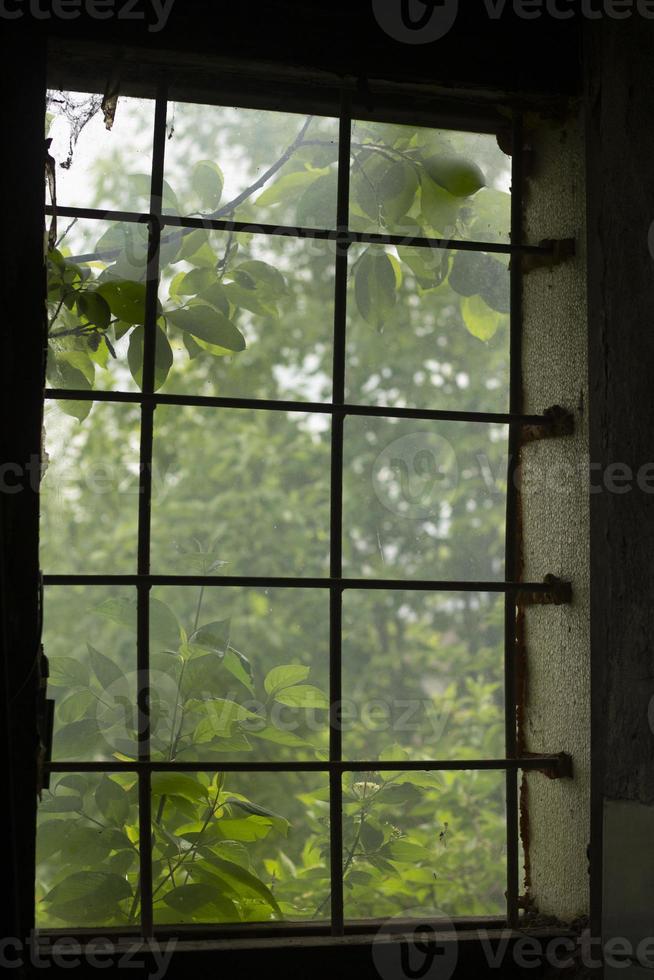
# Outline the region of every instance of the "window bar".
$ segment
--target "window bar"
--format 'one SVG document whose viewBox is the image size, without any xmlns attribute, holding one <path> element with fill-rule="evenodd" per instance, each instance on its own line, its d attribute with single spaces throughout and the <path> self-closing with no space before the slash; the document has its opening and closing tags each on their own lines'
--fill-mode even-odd
<svg viewBox="0 0 654 980">
<path fill-rule="evenodd" d="M 506 774 L 507 856 L 507 918 L 510 929 L 518 927 L 519 909 L 519 819 L 517 770 L 511 767 Z M 520 413 L 522 406 L 522 261 L 514 258 L 510 267 L 510 413 Z M 520 576 L 519 549 L 518 545 L 519 523 L 518 517 L 519 497 L 516 481 L 521 432 L 517 426 L 510 426 L 508 452 L 505 563 L 505 578 L 513 580 Z M 505 713 L 506 737 L 505 754 L 509 759 L 517 756 L 516 710 L 516 596 L 507 592 L 505 598 Z M 513 119 L 512 152 L 511 243 L 522 241 L 523 179 L 523 120 L 520 112 L 516 111 Z"/>
<path fill-rule="evenodd" d="M 48 763 L 47 770 L 56 773 L 81 772 L 235 772 L 239 773 L 288 772 L 312 773 L 336 771 L 340 773 L 350 772 L 441 771 L 503 771 L 507 770 L 548 771 L 554 779 L 569 774 L 570 758 L 564 754 L 547 754 L 505 759 L 478 759 L 410 760 L 382 761 L 378 760 L 329 762 L 325 761 L 281 762 L 215 761 L 190 762 L 177 761 L 81 762 L 69 761 Z"/>
<path fill-rule="evenodd" d="M 214 218 L 209 215 L 197 218 L 168 215 L 159 216 L 163 227 L 172 227 L 190 230 L 201 229 L 304 239 L 344 241 L 350 243 L 406 246 L 429 249 L 437 249 L 504 254 L 551 254 L 555 248 L 552 242 L 533 244 L 518 242 L 505 243 L 460 239 L 447 239 L 351 231 L 345 228 L 335 230 L 273 225 L 251 222 L 241 222 Z M 65 207 L 58 207 L 57 212 L 58 216 L 108 220 L 129 223 L 141 223 L 149 217 L 135 212 L 128 212 Z M 98 252 L 71 257 L 75 262 L 94 261 L 98 256 Z M 101 253 L 106 259 L 118 256 L 118 250 L 111 249 Z M 46 208 L 46 213 L 53 213 L 51 208 Z M 164 243 L 171 238 L 163 238 Z"/>
<path fill-rule="evenodd" d="M 342 634 L 342 572 L 344 415 L 334 414 L 332 421 L 331 467 L 330 566 L 331 585 L 330 590 L 330 764 L 342 761 Z M 344 405 L 345 399 L 346 326 L 348 263 L 349 242 L 346 237 L 349 223 L 350 156 L 351 124 L 348 94 L 344 91 L 342 97 L 339 131 L 338 183 L 337 200 L 337 230 L 344 235 L 336 242 L 335 273 L 333 383 L 332 399 L 335 405 Z M 341 936 L 344 932 L 342 790 L 342 774 L 337 766 L 330 765 L 330 838 L 332 935 Z"/>
<path fill-rule="evenodd" d="M 153 575 L 142 577 L 135 575 L 45 575 L 43 579 L 45 587 L 78 585 L 131 586 L 147 585 L 152 586 L 229 587 L 323 589 L 337 588 L 341 590 L 429 592 L 484 592 L 517 595 L 527 593 L 536 593 L 551 597 L 552 604 L 566 604 L 569 600 L 569 584 L 564 582 L 555 585 L 550 582 L 462 581 L 371 579 L 293 578 L 244 576 L 193 576 Z"/>
<path fill-rule="evenodd" d="M 138 563 L 139 581 L 137 588 L 137 653 L 138 673 L 139 761 L 150 762 L 150 684 L 149 665 L 150 555 L 154 419 L 155 403 L 145 397 L 141 402 L 140 476 L 139 497 Z M 165 93 L 161 91 L 157 97 L 155 113 L 151 194 L 151 219 L 149 223 L 149 240 L 145 311 L 142 377 L 142 391 L 146 395 L 154 391 L 161 229 L 160 219 L 162 202 L 167 106 Z M 145 938 L 153 936 L 151 790 L 150 770 L 145 768 L 139 771 L 139 857 L 140 865 L 139 884 L 141 899 L 141 928 Z"/>
<path fill-rule="evenodd" d="M 46 389 L 46 398 L 57 400 L 98 401 L 118 403 L 141 403 L 145 398 L 157 404 L 269 411 L 327 414 L 335 417 L 349 415 L 362 417 L 484 423 L 491 424 L 518 424 L 526 426 L 553 427 L 557 421 L 554 416 L 545 414 L 493 413 L 431 409 L 323 403 L 214 396 L 202 396 L 149 393 L 110 391 L 77 391 L 73 389 Z"/>
</svg>

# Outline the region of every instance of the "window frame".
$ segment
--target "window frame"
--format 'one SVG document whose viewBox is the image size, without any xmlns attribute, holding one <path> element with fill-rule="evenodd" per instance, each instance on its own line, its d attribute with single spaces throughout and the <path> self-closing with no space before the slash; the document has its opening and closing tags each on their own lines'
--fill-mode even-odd
<svg viewBox="0 0 654 980">
<path fill-rule="evenodd" d="M 519 498 L 516 477 L 521 431 L 526 427 L 548 434 L 557 423 L 551 415 L 522 415 L 521 352 L 522 324 L 522 262 L 514 259 L 527 255 L 546 260 L 554 251 L 553 243 L 530 244 L 523 241 L 523 152 L 512 153 L 511 239 L 509 244 L 422 238 L 349 231 L 350 127 L 354 118 L 400 122 L 420 118 L 420 125 L 506 135 L 506 120 L 491 107 L 464 113 L 454 99 L 447 114 L 444 105 L 403 115 L 395 109 L 402 91 L 384 100 L 381 113 L 367 109 L 359 87 L 345 79 L 337 93 L 338 108 L 334 107 L 333 94 L 319 104 L 324 115 L 328 103 L 339 120 L 339 152 L 336 230 L 256 225 L 257 234 L 333 241 L 336 247 L 333 388 L 330 404 L 162 394 L 153 391 L 161 235 L 166 227 L 197 228 L 226 232 L 253 231 L 252 223 L 164 215 L 162 211 L 167 105 L 176 87 L 159 81 L 156 93 L 150 212 L 145 214 L 57 206 L 57 216 L 148 224 L 149 243 L 142 389 L 137 393 L 45 389 L 45 399 L 137 404 L 141 410 L 138 564 L 136 575 L 44 575 L 45 587 L 84 585 L 129 585 L 137 589 L 137 668 L 141 677 L 149 677 L 149 590 L 155 586 L 320 588 L 330 592 L 330 760 L 324 763 L 158 762 L 150 759 L 148 727 L 139 733 L 139 758 L 134 764 L 46 762 L 46 773 L 133 771 L 138 777 L 140 841 L 141 937 L 191 936 L 266 939 L 272 937 L 329 935 L 335 939 L 371 931 L 379 920 L 345 921 L 343 904 L 342 773 L 361 771 L 460 771 L 490 769 L 505 772 L 507 827 L 507 915 L 500 921 L 515 929 L 519 922 L 519 771 L 540 770 L 556 778 L 566 773 L 566 762 L 558 753 L 520 757 L 517 733 L 516 619 L 518 598 L 535 595 L 542 601 L 566 601 L 553 582 L 520 582 Z M 324 413 L 332 419 L 330 547 L 330 574 L 326 578 L 152 575 L 150 567 L 150 524 L 154 414 L 157 404 Z M 339 706 L 342 700 L 341 629 L 343 591 L 352 588 L 363 590 L 500 593 L 505 596 L 504 635 L 505 753 L 504 759 L 347 762 L 343 758 Z M 156 771 L 321 772 L 330 775 L 331 911 L 329 925 L 313 922 L 198 926 L 155 926 L 152 913 L 151 820 L 150 776 Z M 343 427 L 345 418 L 352 415 L 430 421 L 470 421 L 507 424 L 509 430 L 505 560 L 505 582 L 479 582 L 349 579 L 342 576 L 343 497 Z M 349 245 L 358 243 L 508 254 L 515 260 L 510 263 L 510 353 L 509 411 L 505 413 L 459 412 L 352 405 L 345 403 L 346 318 Z M 238 101 L 238 106 L 297 110 L 303 97 L 285 102 L 287 86 L 266 99 L 253 95 Z M 513 105 L 510 141 L 513 150 L 524 146 L 522 110 Z M 144 719 L 149 715 L 149 682 L 140 686 L 138 709 Z M 77 935 L 116 934 L 116 929 L 72 930 Z M 42 935 L 71 935 L 71 930 L 43 929 Z M 458 924 L 480 927 L 479 919 L 465 918 Z M 308 99 L 304 111 L 317 108 Z M 499 924 L 493 916 L 481 924 Z M 428 104 L 434 95 L 426 91 Z"/>
</svg>

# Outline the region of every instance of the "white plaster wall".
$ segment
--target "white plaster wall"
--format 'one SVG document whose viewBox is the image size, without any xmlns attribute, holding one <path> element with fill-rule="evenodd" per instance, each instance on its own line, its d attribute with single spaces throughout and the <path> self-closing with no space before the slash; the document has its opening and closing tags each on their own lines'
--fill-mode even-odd
<svg viewBox="0 0 654 980">
<path fill-rule="evenodd" d="M 575 436 L 529 443 L 522 450 L 522 495 L 525 579 L 539 581 L 549 572 L 572 582 L 574 598 L 571 606 L 545 606 L 528 608 L 525 621 L 528 680 L 524 746 L 531 752 L 568 752 L 573 758 L 574 778 L 554 781 L 539 773 L 528 774 L 531 895 L 539 912 L 568 922 L 589 912 L 587 844 L 589 840 L 590 785 L 590 733 L 589 542 L 587 396 L 587 324 L 584 240 L 585 200 L 583 130 L 581 119 L 575 116 L 564 124 L 532 119 L 527 134 L 534 150 L 527 183 L 525 232 L 527 242 L 574 237 L 577 242 L 577 256 L 556 267 L 535 269 L 525 275 L 523 352 L 524 410 L 536 414 L 557 403 L 575 414 Z"/>
</svg>

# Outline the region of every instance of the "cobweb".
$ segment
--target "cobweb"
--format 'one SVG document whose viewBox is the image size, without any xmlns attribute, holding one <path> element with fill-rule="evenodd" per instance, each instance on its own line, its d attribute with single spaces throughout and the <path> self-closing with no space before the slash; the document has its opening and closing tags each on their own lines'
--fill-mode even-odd
<svg viewBox="0 0 654 980">
<path fill-rule="evenodd" d="M 47 111 L 58 118 L 64 117 L 68 124 L 68 154 L 66 159 L 59 164 L 62 169 L 69 170 L 72 164 L 75 148 L 82 132 L 86 126 L 101 109 L 103 101 L 102 95 L 76 95 L 71 93 L 57 92 L 49 92 L 47 98 Z"/>
</svg>

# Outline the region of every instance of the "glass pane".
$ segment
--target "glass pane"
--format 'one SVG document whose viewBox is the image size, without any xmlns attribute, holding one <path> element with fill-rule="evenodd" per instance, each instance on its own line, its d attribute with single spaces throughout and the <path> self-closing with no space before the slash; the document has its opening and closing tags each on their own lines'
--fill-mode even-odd
<svg viewBox="0 0 654 980">
<path fill-rule="evenodd" d="M 46 131 L 52 142 L 49 152 L 55 163 L 58 206 L 142 212 L 150 212 L 150 177 L 151 173 L 154 123 L 154 101 L 120 96 L 112 129 L 106 128 L 101 108 L 102 94 L 50 91 L 47 102 Z"/>
<path fill-rule="evenodd" d="M 329 635 L 329 596 L 326 590 L 264 590 L 184 587 L 155 589 L 151 606 L 151 673 L 153 716 L 152 749 L 154 758 L 187 761 L 242 758 L 248 761 L 316 760 L 328 750 Z M 206 570 L 201 555 L 194 555 L 180 571 L 202 574 Z"/>
<path fill-rule="evenodd" d="M 132 391 L 140 387 L 142 374 L 143 324 L 145 316 L 146 272 L 148 244 L 148 228 L 143 224 L 62 220 L 58 249 L 50 252 L 48 260 L 48 308 L 49 340 L 47 381 L 51 388 L 113 390 Z"/>
<path fill-rule="evenodd" d="M 349 403 L 503 413 L 508 411 L 510 286 L 507 257 L 481 253 L 400 247 L 354 246 L 350 249 L 346 384 Z"/>
<path fill-rule="evenodd" d="M 504 753 L 504 595 L 482 593 L 365 592 L 347 590 L 343 598 L 343 640 L 344 756 L 350 760 L 411 757 L 421 759 L 502 758 Z"/>
<path fill-rule="evenodd" d="M 45 415 L 46 470 L 41 487 L 41 561 L 44 572 L 51 574 L 128 574 L 136 572 L 139 475 L 139 447 L 140 413 L 137 406 L 120 404 L 63 401 L 47 405 Z"/>
<path fill-rule="evenodd" d="M 274 773 L 182 774 L 159 773 L 153 775 L 153 834 L 154 912 L 156 924 L 251 922 L 329 918 L 329 801 L 328 780 L 325 774 Z"/>
<path fill-rule="evenodd" d="M 427 422 L 354 417 L 346 419 L 344 450 L 344 567 L 346 575 L 371 577 L 469 581 L 502 579 L 504 574 L 504 542 L 506 501 L 507 427 L 481 423 Z"/>
<path fill-rule="evenodd" d="M 264 576 L 324 575 L 328 567 L 330 483 L 329 479 L 330 423 L 328 417 L 159 405 L 155 418 L 152 561 L 153 573 L 185 574 L 188 553 L 210 555 L 210 572 Z"/>
<path fill-rule="evenodd" d="M 338 137 L 338 120 L 324 117 L 238 108 L 185 104 L 169 106 L 170 137 L 166 146 L 167 211 L 187 215 L 200 215 L 276 225 L 333 228 L 336 220 Z"/>
<path fill-rule="evenodd" d="M 138 880 L 138 810 L 137 777 L 133 774 L 70 774 L 52 776 L 50 789 L 44 792 L 38 810 L 36 906 L 36 924 L 38 928 L 95 927 L 138 927 L 140 910 Z"/>
<path fill-rule="evenodd" d="M 157 386 L 166 392 L 274 399 L 329 400 L 331 392 L 334 274 L 334 243 L 276 237 L 201 231 L 169 230 L 164 237 L 161 301 L 165 316 L 158 334 L 157 365 Z"/>
<path fill-rule="evenodd" d="M 389 124 L 355 121 L 352 127 L 352 154 L 350 208 L 350 225 L 356 231 L 494 242 L 509 242 L 511 160 L 500 149 L 494 136 Z"/>
<path fill-rule="evenodd" d="M 48 654 L 50 669 L 48 684 L 49 696 L 55 698 L 55 715 L 53 757 L 55 761 L 108 761 L 118 753 L 134 758 L 136 750 L 137 728 L 136 592 L 127 588 L 80 587 L 53 587 L 45 589 L 44 644 Z"/>
<path fill-rule="evenodd" d="M 344 893 L 346 918 L 400 917 L 498 915 L 506 914 L 506 855 L 505 773 L 495 771 L 471 772 L 380 772 L 346 774 L 344 778 Z"/>
</svg>

